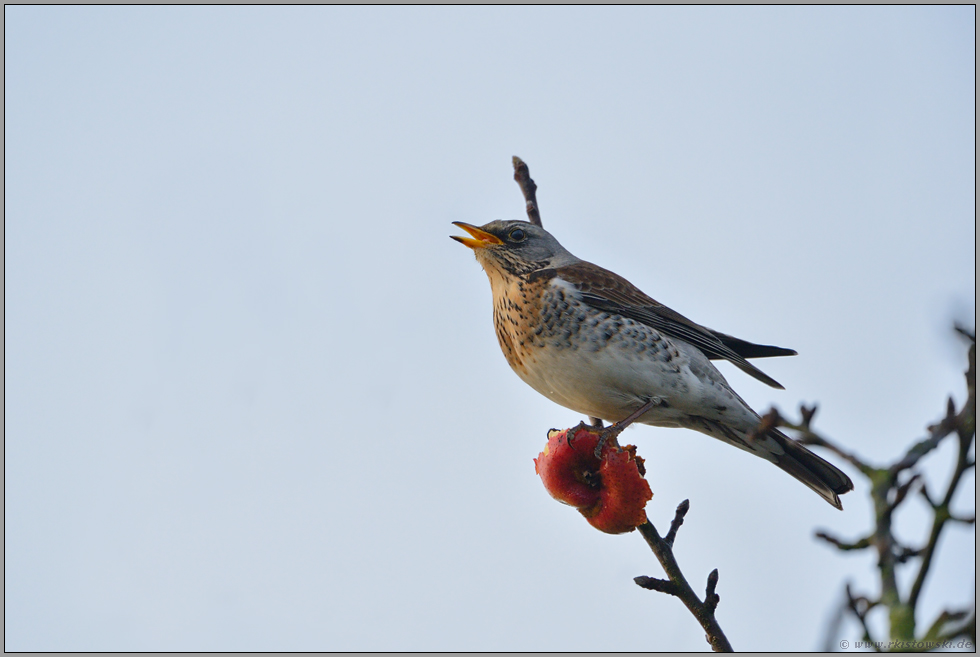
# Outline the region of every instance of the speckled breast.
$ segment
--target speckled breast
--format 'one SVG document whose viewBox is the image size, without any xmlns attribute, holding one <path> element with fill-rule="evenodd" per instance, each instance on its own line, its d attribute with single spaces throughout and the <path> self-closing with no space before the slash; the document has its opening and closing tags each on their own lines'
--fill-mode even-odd
<svg viewBox="0 0 980 657">
<path fill-rule="evenodd" d="M 635 408 L 638 398 L 626 392 L 634 390 L 664 395 L 675 392 L 679 381 L 668 375 L 678 372 L 676 349 L 655 330 L 626 318 L 596 309 L 579 300 L 575 289 L 569 284 L 552 276 L 536 278 L 532 275 L 495 288 L 494 303 L 494 320 L 499 344 L 510 365 L 523 380 L 545 396 L 564 406 L 595 417 L 618 418 L 628 409 Z"/>
</svg>

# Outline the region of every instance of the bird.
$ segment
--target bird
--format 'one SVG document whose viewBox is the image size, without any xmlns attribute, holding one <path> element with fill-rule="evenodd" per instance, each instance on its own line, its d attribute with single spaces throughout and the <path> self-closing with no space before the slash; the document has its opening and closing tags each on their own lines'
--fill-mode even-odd
<svg viewBox="0 0 980 657">
<path fill-rule="evenodd" d="M 459 221 L 451 222 L 470 236 L 450 236 L 473 251 L 489 279 L 493 301 L 493 319 L 500 348 L 513 371 L 532 388 L 554 402 L 589 417 L 596 424 L 603 420 L 615 423 L 633 415 L 636 422 L 659 427 L 684 428 L 697 431 L 770 461 L 817 493 L 837 509 L 843 509 L 839 496 L 853 489 L 853 483 L 844 472 L 773 427 L 762 427 L 762 418 L 733 389 L 712 361 L 723 359 L 767 385 L 783 390 L 780 384 L 747 361 L 751 358 L 797 355 L 795 350 L 745 341 L 698 324 L 653 299 L 619 275 L 572 255 L 544 227 L 525 221 L 494 220 L 480 227 Z"/>
</svg>

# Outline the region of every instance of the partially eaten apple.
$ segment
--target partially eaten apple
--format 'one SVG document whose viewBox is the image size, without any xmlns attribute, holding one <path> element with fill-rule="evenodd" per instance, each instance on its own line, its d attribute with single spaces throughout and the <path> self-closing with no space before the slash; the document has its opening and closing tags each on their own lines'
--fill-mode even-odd
<svg viewBox="0 0 980 657">
<path fill-rule="evenodd" d="M 550 495 L 557 500 L 578 509 L 592 526 L 606 533 L 617 534 L 629 532 L 646 522 L 645 505 L 654 496 L 645 477 L 643 458 L 637 456 L 635 446 L 621 447 L 610 441 L 603 445 L 599 458 L 594 455 L 603 430 L 581 423 L 570 429 L 549 431 L 546 447 L 534 461 L 536 470 Z"/>
</svg>

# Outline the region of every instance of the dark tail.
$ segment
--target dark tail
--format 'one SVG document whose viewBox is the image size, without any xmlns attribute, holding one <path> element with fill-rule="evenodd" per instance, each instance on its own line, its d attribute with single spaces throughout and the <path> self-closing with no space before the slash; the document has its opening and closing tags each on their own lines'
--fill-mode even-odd
<svg viewBox="0 0 980 657">
<path fill-rule="evenodd" d="M 853 489 L 853 483 L 845 473 L 776 429 L 771 430 L 760 436 L 737 430 L 719 422 L 695 416 L 688 416 L 684 422 L 684 426 L 706 434 L 772 462 L 814 491 L 829 503 L 842 511 L 842 505 L 838 496 Z"/>
<path fill-rule="evenodd" d="M 767 435 L 780 445 L 784 453 L 776 456 L 774 461 L 776 465 L 810 488 L 835 507 L 842 510 L 842 505 L 838 496 L 853 489 L 853 483 L 845 473 L 777 430 L 772 430 Z"/>
</svg>

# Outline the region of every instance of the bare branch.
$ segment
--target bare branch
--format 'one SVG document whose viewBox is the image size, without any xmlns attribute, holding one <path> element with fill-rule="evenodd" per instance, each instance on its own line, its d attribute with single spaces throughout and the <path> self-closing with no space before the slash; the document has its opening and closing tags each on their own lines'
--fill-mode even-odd
<svg viewBox="0 0 980 657">
<path fill-rule="evenodd" d="M 975 610 L 972 610 L 968 616 L 964 616 L 965 620 L 958 624 L 954 625 L 945 631 L 938 634 L 936 640 L 940 642 L 949 641 L 964 636 L 970 638 L 975 648 L 976 640 L 976 630 L 977 622 Z M 955 623 L 957 619 L 951 617 L 962 612 L 942 612 L 951 614 L 946 623 L 948 624 Z"/>
<path fill-rule="evenodd" d="M 920 486 L 918 491 L 925 500 L 930 507 L 934 510 L 940 506 L 940 503 L 935 502 L 930 495 L 928 491 L 926 483 L 922 482 Z"/>
<path fill-rule="evenodd" d="M 875 469 L 863 461 L 853 454 L 811 431 L 807 430 L 797 440 L 800 444 L 808 446 L 817 446 L 825 448 L 841 457 L 853 465 L 864 474 L 868 474 Z"/>
<path fill-rule="evenodd" d="M 540 215 L 536 198 L 536 192 L 537 186 L 530 175 L 528 166 L 518 156 L 513 156 L 512 161 L 515 172 L 514 179 L 519 185 L 526 201 L 526 211 L 528 216 L 529 222 L 537 226 L 542 226 Z"/>
<path fill-rule="evenodd" d="M 976 341 L 976 334 L 975 329 L 968 329 L 956 323 L 954 326 L 954 330 L 967 340 L 971 344 L 975 345 Z"/>
<path fill-rule="evenodd" d="M 917 549 L 906 546 L 899 546 L 896 544 L 893 552 L 896 563 L 905 563 L 911 559 L 922 555 L 923 549 L 921 548 Z"/>
<path fill-rule="evenodd" d="M 924 456 L 937 447 L 944 438 L 956 430 L 957 418 L 951 397 L 948 401 L 946 416 L 938 423 L 929 427 L 930 436 L 911 447 L 904 457 L 889 468 L 896 473 L 912 467 Z"/>
<path fill-rule="evenodd" d="M 905 499 L 912 485 L 919 481 L 920 475 L 915 473 L 910 479 L 896 489 L 892 500 L 889 506 L 890 510 L 894 511 Z"/>
<path fill-rule="evenodd" d="M 848 607 L 859 621 L 863 629 L 863 640 L 873 646 L 876 652 L 881 652 L 872 638 L 866 619 L 867 612 L 879 603 L 873 603 L 863 596 L 859 597 L 855 597 L 852 593 L 850 583 L 846 583 L 845 590 L 847 599 Z"/>
<path fill-rule="evenodd" d="M 968 393 L 967 399 L 960 413 L 954 416 L 955 425 L 959 446 L 956 465 L 942 501 L 934 509 L 934 518 L 928 542 L 922 551 L 922 560 L 909 594 L 908 604 L 911 609 L 915 609 L 937 548 L 939 537 L 946 522 L 951 520 L 950 504 L 964 473 L 971 467 L 969 455 L 975 436 L 976 378 L 976 346 L 974 337 L 968 353 L 969 364 L 966 374 Z M 948 409 L 946 418 L 939 424 L 944 424 L 950 416 Z"/>
<path fill-rule="evenodd" d="M 705 602 L 701 601 L 694 592 L 681 571 L 673 554 L 671 546 L 659 534 L 654 526 L 648 521 L 638 529 L 663 567 L 670 582 L 648 577 L 639 577 L 634 580 L 638 585 L 674 595 L 679 598 L 699 622 L 706 633 L 706 638 L 715 652 L 733 652 L 732 647 L 715 618 L 715 610 L 720 599 L 715 590 L 718 579 L 717 569 L 709 575 Z M 672 527 L 674 536 L 690 504 L 686 499 L 678 507 Z"/>
<path fill-rule="evenodd" d="M 949 521 L 975 525 L 975 516 L 953 516 L 949 507 L 965 473 L 976 465 L 971 453 L 975 440 L 976 379 L 975 333 L 956 328 L 970 340 L 966 377 L 967 400 L 958 413 L 952 398 L 948 399 L 942 420 L 928 428 L 929 436 L 913 445 L 893 464 L 885 468 L 873 468 L 814 433 L 811 426 L 815 408 L 801 407 L 802 424 L 794 427 L 780 418 L 781 425 L 795 429 L 802 434 L 800 443 L 827 447 L 859 468 L 869 480 L 874 511 L 874 530 L 869 536 L 853 542 L 846 542 L 820 531 L 816 536 L 843 551 L 874 547 L 877 552 L 881 594 L 878 600 L 873 601 L 854 595 L 847 585 L 847 608 L 862 624 L 865 640 L 873 640 L 865 618 L 871 608 L 880 605 L 888 609 L 889 633 L 891 640 L 936 642 L 964 636 L 975 638 L 975 612 L 947 611 L 937 618 L 922 639 L 916 639 L 916 612 L 921 593 L 937 551 L 942 530 Z M 893 517 L 897 509 L 912 493 L 919 493 L 934 513 L 928 538 L 920 549 L 902 545 L 893 534 Z M 939 500 L 933 495 L 919 473 L 901 474 L 914 468 L 919 461 L 932 452 L 951 434 L 956 436 L 958 449 L 954 471 Z M 917 559 L 918 568 L 907 596 L 902 596 L 897 573 L 899 566 Z"/>
<path fill-rule="evenodd" d="M 954 611 L 944 610 L 936 619 L 930 627 L 923 638 L 924 641 L 939 642 L 950 640 L 967 633 L 967 627 L 976 625 L 975 612 L 971 618 L 971 609 L 963 609 L 965 610 Z M 942 630 L 953 623 L 957 624 L 945 632 Z M 957 623 L 965 619 L 970 619 L 965 623 Z"/>
<path fill-rule="evenodd" d="M 840 550 L 845 551 L 858 550 L 865 549 L 872 546 L 872 537 L 865 537 L 855 542 L 849 543 L 844 542 L 822 531 L 815 532 L 815 537 L 830 543 L 835 546 Z"/>
</svg>

